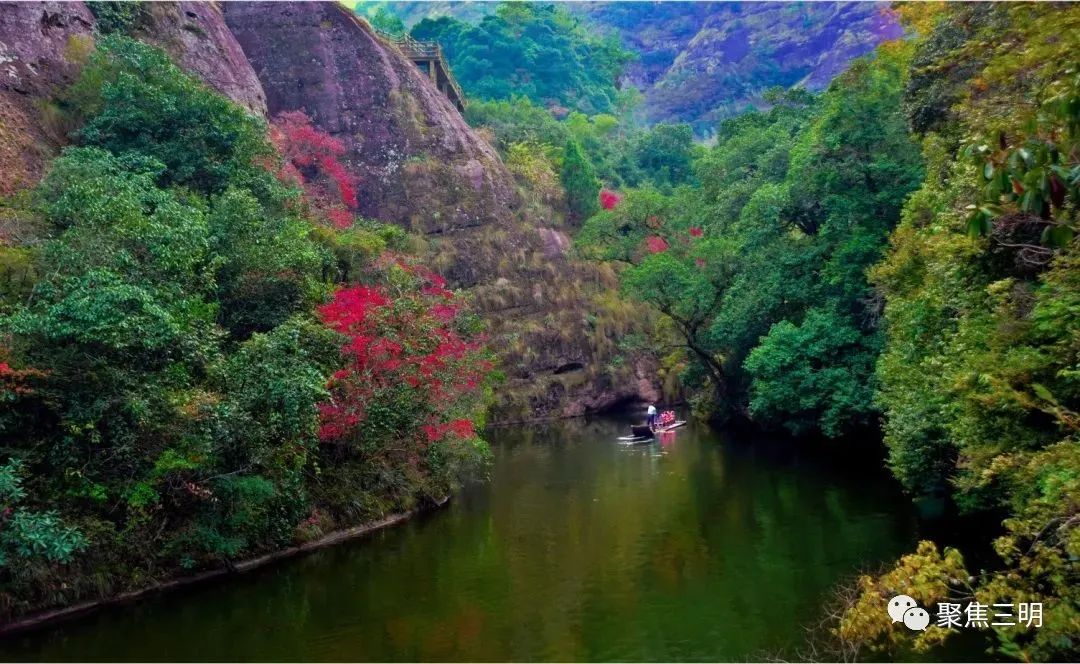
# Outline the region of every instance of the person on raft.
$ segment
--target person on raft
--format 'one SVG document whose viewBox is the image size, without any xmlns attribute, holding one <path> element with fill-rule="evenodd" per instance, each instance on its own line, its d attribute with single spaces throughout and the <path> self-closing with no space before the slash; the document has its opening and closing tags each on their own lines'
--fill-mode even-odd
<svg viewBox="0 0 1080 664">
<path fill-rule="evenodd" d="M 651 429 L 655 430 L 656 423 L 657 419 L 657 410 L 654 404 L 650 403 L 647 409 L 647 423 L 650 428 Z"/>
</svg>

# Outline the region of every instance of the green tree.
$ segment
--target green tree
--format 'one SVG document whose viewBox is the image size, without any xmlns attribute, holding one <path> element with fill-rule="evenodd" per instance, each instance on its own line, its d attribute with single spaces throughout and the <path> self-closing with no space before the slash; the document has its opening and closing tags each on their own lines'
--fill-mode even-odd
<svg viewBox="0 0 1080 664">
<path fill-rule="evenodd" d="M 581 221 L 592 215 L 598 208 L 598 197 L 600 189 L 600 182 L 596 177 L 592 166 L 581 150 L 578 144 L 571 140 L 566 143 L 560 177 L 566 196 L 571 221 Z"/>
<path fill-rule="evenodd" d="M 220 95 L 208 93 L 204 85 L 175 66 L 163 51 L 125 37 L 110 35 L 102 39 L 67 97 L 86 120 L 75 136 L 81 142 L 103 148 L 120 157 L 131 155 L 154 158 L 164 165 L 158 176 L 162 185 L 182 185 L 204 194 L 223 192 L 228 183 L 251 179 L 250 185 L 255 190 L 267 174 L 255 162 L 273 158 L 274 153 L 265 138 L 266 128 L 264 123 Z"/>
<path fill-rule="evenodd" d="M 374 14 L 370 16 L 370 21 L 373 27 L 385 33 L 396 36 L 404 35 L 407 31 L 405 24 L 395 14 L 385 7 L 379 7 Z"/>
<path fill-rule="evenodd" d="M 877 322 L 878 303 L 864 273 L 881 256 L 888 234 L 897 222 L 904 199 L 916 185 L 923 171 L 916 146 L 909 136 L 899 105 L 906 74 L 907 51 L 879 52 L 874 60 L 859 60 L 822 95 L 816 115 L 794 144 L 782 192 L 776 199 L 781 225 L 795 227 L 796 242 L 777 236 L 761 255 L 777 266 L 775 247 L 796 248 L 804 264 L 787 275 L 803 277 L 800 311 L 788 311 L 790 318 L 772 327 L 743 365 L 750 379 L 750 412 L 797 431 L 817 430 L 834 437 L 873 422 L 874 364 L 881 343 Z M 753 213 L 755 205 L 743 209 Z"/>
<path fill-rule="evenodd" d="M 425 18 L 412 27 L 411 35 L 418 40 L 434 40 L 440 43 L 458 80 L 469 97 L 505 101 L 515 96 L 524 96 L 541 105 L 557 104 L 586 113 L 601 113 L 616 110 L 621 100 L 617 82 L 633 54 L 623 48 L 616 37 L 598 35 L 583 26 L 561 7 L 551 4 L 504 2 L 499 4 L 495 14 L 486 16 L 474 26 L 451 17 Z"/>
<path fill-rule="evenodd" d="M 727 395 L 727 382 L 721 358 L 709 345 L 706 336 L 708 325 L 721 305 L 725 293 L 736 270 L 737 255 L 729 241 L 712 239 L 694 242 L 693 248 L 683 249 L 669 247 L 661 248 L 659 237 L 653 239 L 650 254 L 623 274 L 623 291 L 628 297 L 639 298 L 651 304 L 671 321 L 678 335 L 680 345 L 688 351 L 708 375 L 713 400 L 710 406 L 714 409 L 722 407 Z"/>
<path fill-rule="evenodd" d="M 786 320 L 776 323 L 746 359 L 745 368 L 754 379 L 751 385 L 749 407 L 751 415 L 757 420 L 783 423 L 784 427 L 797 434 L 819 430 L 827 436 L 834 437 L 858 428 L 873 425 L 875 412 L 873 401 L 876 384 L 872 379 L 874 366 L 880 347 L 880 335 L 866 335 L 860 326 L 831 310 L 816 307 L 808 311 L 800 326 Z"/>
<path fill-rule="evenodd" d="M 672 185 L 686 182 L 691 176 L 691 164 L 694 153 L 693 129 L 687 124 L 660 124 L 653 127 L 636 141 L 635 150 L 638 166 L 658 185 Z"/>
</svg>

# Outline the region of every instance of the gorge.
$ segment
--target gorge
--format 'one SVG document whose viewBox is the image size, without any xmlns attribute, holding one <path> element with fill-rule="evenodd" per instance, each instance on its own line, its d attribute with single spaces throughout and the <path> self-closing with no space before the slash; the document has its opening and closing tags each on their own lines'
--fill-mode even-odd
<svg viewBox="0 0 1080 664">
<path fill-rule="evenodd" d="M 0 631 L 64 611 L 233 572 L 416 516 L 407 526 L 264 570 L 0 642 L 7 657 L 98 658 L 494 659 L 1005 658 L 1032 661 L 1075 659 L 1080 617 L 1080 499 L 1077 236 L 1080 222 L 1080 78 L 1070 63 L 1080 47 L 1080 12 L 1067 3 L 594 3 L 198 2 L 0 2 Z M 957 606 L 1039 606 L 1038 623 L 900 626 L 883 604 L 900 595 L 929 615 Z M 687 428 L 620 441 L 647 403 L 677 411 Z M 230 642 L 226 633 L 248 625 L 275 638 Z M 176 626 L 207 637 L 175 645 Z M 440 57 L 417 58 L 417 43 Z"/>
</svg>

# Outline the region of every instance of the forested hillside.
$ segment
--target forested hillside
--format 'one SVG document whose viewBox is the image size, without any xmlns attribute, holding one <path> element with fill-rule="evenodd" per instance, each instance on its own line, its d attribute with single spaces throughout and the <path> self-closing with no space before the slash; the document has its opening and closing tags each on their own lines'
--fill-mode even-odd
<svg viewBox="0 0 1080 664">
<path fill-rule="evenodd" d="M 574 2 L 551 5 L 517 5 L 515 18 L 501 17 L 498 3 L 462 2 L 358 2 L 357 10 L 388 30 L 409 31 L 419 39 L 438 39 L 443 45 L 468 94 L 502 100 L 514 92 L 544 106 L 559 105 L 586 113 L 611 110 L 614 91 L 594 92 L 595 78 L 614 71 L 625 89 L 634 88 L 642 93 L 640 113 L 649 122 L 690 122 L 699 134 L 710 134 L 719 120 L 768 103 L 763 96 L 769 88 L 799 86 L 816 91 L 822 89 L 854 59 L 883 41 L 899 37 L 901 29 L 892 12 L 884 4 L 848 2 L 799 3 L 635 2 Z M 553 17 L 530 28 L 521 27 L 528 6 Z M 570 86 L 590 94 L 567 95 Z M 563 31 L 569 41 L 548 38 Z M 562 86 L 563 90 L 545 88 L 545 84 Z M 572 34 L 577 33 L 581 44 L 575 46 Z"/>
<path fill-rule="evenodd" d="M 337 160 L 343 148 L 299 114 L 283 115 L 270 127 L 175 67 L 163 52 L 126 37 L 100 35 L 76 82 L 59 97 L 73 144 L 62 152 L 38 187 L 1 208 L 22 242 L 2 248 L 6 274 L 3 305 L 2 389 L 5 463 L 0 469 L 0 497 L 5 507 L 1 553 L 6 614 L 116 592 L 176 573 L 314 538 L 339 526 L 442 497 L 460 478 L 483 466 L 487 447 L 474 431 L 489 400 L 490 357 L 477 342 L 477 319 L 462 308 L 441 278 L 394 250 L 404 248 L 404 232 L 354 218 L 355 188 Z"/>
<path fill-rule="evenodd" d="M 501 3 L 494 14 L 486 16 L 475 26 L 447 16 L 419 21 L 409 32 L 415 39 L 437 41 L 442 47 L 460 83 L 470 97 L 503 101 L 517 95 L 556 109 L 556 114 L 565 114 L 567 108 L 590 114 L 615 111 L 620 105 L 617 82 L 632 54 L 621 47 L 615 37 L 598 38 L 577 20 L 556 5 L 541 5 L 529 3 Z"/>
<path fill-rule="evenodd" d="M 360 4 L 354 12 L 335 3 L 103 3 L 0 3 L 0 158 L 0 620 L 138 589 L 319 539 L 334 531 L 435 504 L 489 468 L 486 424 L 590 414 L 641 401 L 683 404 L 702 422 L 774 433 L 790 448 L 881 458 L 909 499 L 990 526 L 966 543 L 902 540 L 911 553 L 843 587 L 811 655 L 826 659 L 935 657 L 957 631 L 895 629 L 882 603 L 901 593 L 930 608 L 947 602 L 1040 603 L 1045 612 L 1039 629 L 985 625 L 994 658 L 1075 660 L 1080 652 L 1080 243 L 1080 9 L 1068 3 L 832 3 Z M 663 531 L 651 571 L 663 602 L 710 567 L 703 541 Z M 378 31 L 440 42 L 468 98 L 463 114 L 395 41 L 382 38 Z M 581 541 L 589 513 L 609 496 L 560 480 L 547 486 L 571 497 L 571 514 L 547 514 Z M 744 500 L 730 511 L 752 537 L 783 539 L 788 530 Z M 704 491 L 674 506 L 704 532 L 718 509 Z M 536 453 L 572 477 L 567 447 L 545 442 Z M 801 499 L 770 483 L 756 495 L 783 508 Z M 835 523 L 830 485 L 816 483 L 826 526 Z M 640 459 L 658 474 L 669 450 L 659 444 Z M 648 539 L 635 513 L 615 536 Z M 484 522 L 484 557 L 498 561 L 495 530 Z M 469 626 L 481 625 L 480 609 L 460 610 Z M 730 541 L 757 560 L 757 541 Z M 713 485 L 709 468 L 683 484 Z"/>
<path fill-rule="evenodd" d="M 694 183 L 666 195 L 649 186 L 618 192 L 615 204 L 587 219 L 576 241 L 582 252 L 617 268 L 625 296 L 647 300 L 661 315 L 666 337 L 653 340 L 654 346 L 677 348 L 665 361 L 681 371 L 699 413 L 717 419 L 739 412 L 761 425 L 857 441 L 883 424 L 891 471 L 915 497 L 937 496 L 966 513 L 1008 514 L 999 532 L 987 534 L 1000 558 L 988 570 L 965 569 L 963 552 L 926 543 L 882 578 L 864 577 L 836 632 L 846 652 L 911 646 L 875 605 L 902 591 L 926 606 L 965 597 L 988 605 L 1020 598 L 1044 602 L 1051 616 L 1039 632 L 997 628 L 999 653 L 1022 659 L 1067 657 L 1080 624 L 1076 591 L 1080 501 L 1078 435 L 1076 226 L 1080 191 L 1080 78 L 1070 59 L 1078 45 L 1080 13 L 1059 5 L 967 5 L 902 7 L 914 40 L 886 43 L 839 75 L 818 98 L 800 92 L 772 93 L 772 108 L 721 122 L 715 145 L 693 162 Z M 945 639 L 951 632 L 933 626 L 913 642 L 921 650 Z"/>
</svg>

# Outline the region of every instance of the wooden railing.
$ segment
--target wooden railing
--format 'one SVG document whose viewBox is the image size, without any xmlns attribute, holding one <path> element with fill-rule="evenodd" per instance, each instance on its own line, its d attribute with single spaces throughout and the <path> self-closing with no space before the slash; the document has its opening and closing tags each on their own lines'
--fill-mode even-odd
<svg viewBox="0 0 1080 664">
<path fill-rule="evenodd" d="M 419 66 L 423 63 L 434 63 L 441 72 L 453 94 L 449 95 L 453 103 L 463 110 L 465 105 L 465 97 L 451 71 L 438 42 L 434 41 L 419 41 L 407 34 L 396 35 L 375 29 L 376 34 L 381 38 L 397 46 L 402 52 Z M 439 88 L 437 77 L 434 84 Z"/>
</svg>

